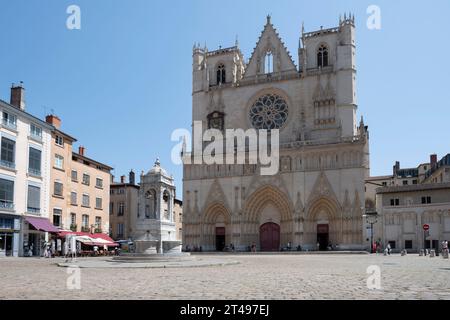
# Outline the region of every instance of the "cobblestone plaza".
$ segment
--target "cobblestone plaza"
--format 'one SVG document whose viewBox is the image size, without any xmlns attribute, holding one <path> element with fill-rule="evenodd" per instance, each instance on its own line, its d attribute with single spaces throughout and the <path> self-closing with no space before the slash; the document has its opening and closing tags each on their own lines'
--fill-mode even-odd
<svg viewBox="0 0 450 320">
<path fill-rule="evenodd" d="M 351 299 L 450 299 L 450 261 L 437 257 L 419 257 L 416 253 L 405 256 L 396 255 L 340 254 L 227 254 L 220 255 L 220 259 L 240 262 L 234 265 L 187 268 L 158 268 L 154 269 L 126 268 L 81 268 L 81 289 L 68 289 L 67 280 L 70 275 L 67 268 L 59 267 L 55 264 L 66 260 L 58 258 L 51 259 L 37 258 L 0 258 L 0 271 L 2 282 L 1 299 L 171 299 Z M 374 265 L 379 266 L 381 273 L 381 289 L 367 289 L 367 268 Z M 202 257 L 217 259 L 219 255 L 203 255 Z M 103 258 L 83 258 L 99 261 Z"/>
</svg>

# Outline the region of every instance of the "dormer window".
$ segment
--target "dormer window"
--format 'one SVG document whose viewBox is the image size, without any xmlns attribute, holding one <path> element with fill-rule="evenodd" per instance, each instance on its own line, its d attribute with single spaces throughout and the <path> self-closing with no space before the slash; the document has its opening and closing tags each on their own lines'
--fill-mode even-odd
<svg viewBox="0 0 450 320">
<path fill-rule="evenodd" d="M 217 83 L 218 85 L 226 82 L 226 77 L 225 66 L 223 64 L 219 64 L 217 68 Z"/>
<path fill-rule="evenodd" d="M 318 50 L 317 55 L 317 61 L 318 67 L 324 67 L 328 66 L 328 49 L 325 45 L 321 45 Z"/>
<path fill-rule="evenodd" d="M 266 54 L 264 62 L 264 71 L 267 75 L 269 73 L 273 73 L 273 55 L 271 51 L 268 51 Z"/>
</svg>

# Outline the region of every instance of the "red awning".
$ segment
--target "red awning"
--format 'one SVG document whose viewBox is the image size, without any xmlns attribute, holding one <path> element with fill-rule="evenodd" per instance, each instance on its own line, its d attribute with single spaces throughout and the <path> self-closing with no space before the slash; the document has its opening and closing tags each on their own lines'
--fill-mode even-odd
<svg viewBox="0 0 450 320">
<path fill-rule="evenodd" d="M 60 230 L 53 226 L 47 218 L 25 216 L 25 220 L 38 230 L 48 232 L 54 233 L 58 233 Z"/>
</svg>

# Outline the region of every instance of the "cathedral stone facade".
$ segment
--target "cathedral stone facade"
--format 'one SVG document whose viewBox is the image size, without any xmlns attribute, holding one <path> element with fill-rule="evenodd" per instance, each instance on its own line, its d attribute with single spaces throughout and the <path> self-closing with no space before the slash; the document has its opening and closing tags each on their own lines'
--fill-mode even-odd
<svg viewBox="0 0 450 320">
<path fill-rule="evenodd" d="M 354 17 L 345 17 L 337 27 L 310 32 L 301 31 L 298 52 L 298 68 L 268 17 L 267 21 L 249 60 L 245 61 L 237 43 L 232 47 L 210 51 L 195 44 L 193 50 L 193 84 L 192 121 L 202 121 L 203 127 L 224 130 L 230 128 L 280 129 L 280 165 L 277 175 L 260 175 L 259 164 L 184 164 L 183 190 L 184 194 L 183 245 L 202 247 L 204 251 L 221 250 L 232 243 L 237 250 L 244 250 L 253 244 L 261 251 L 276 251 L 290 243 L 293 248 L 300 245 L 303 250 L 326 249 L 330 243 L 340 249 L 360 249 L 364 246 L 362 236 L 364 201 L 364 181 L 369 175 L 368 131 L 362 120 L 358 124 L 356 118 L 356 103 L 355 34 Z"/>
</svg>

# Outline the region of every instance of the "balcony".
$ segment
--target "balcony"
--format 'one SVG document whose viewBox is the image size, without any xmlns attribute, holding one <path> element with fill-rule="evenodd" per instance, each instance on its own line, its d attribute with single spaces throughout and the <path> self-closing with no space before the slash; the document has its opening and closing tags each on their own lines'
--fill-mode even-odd
<svg viewBox="0 0 450 320">
<path fill-rule="evenodd" d="M 27 208 L 27 213 L 30 213 L 34 215 L 40 215 L 40 208 L 28 207 Z"/>
<path fill-rule="evenodd" d="M 78 231 L 77 230 L 77 224 L 71 224 L 70 226 L 70 230 L 74 232 Z"/>
<path fill-rule="evenodd" d="M 10 161 L 5 160 L 1 159 L 3 160 L 0 160 L 0 166 L 4 167 L 5 168 L 15 170 L 15 163 Z"/>
<path fill-rule="evenodd" d="M 94 234 L 95 233 L 102 233 L 102 229 L 100 228 L 95 228 Z"/>
<path fill-rule="evenodd" d="M 11 211 L 15 210 L 14 209 L 14 205 L 13 201 L 4 200 L 0 200 L 0 209 L 5 209 Z"/>
<path fill-rule="evenodd" d="M 29 174 L 36 177 L 41 177 L 41 170 L 39 169 L 29 168 L 28 171 Z"/>
<path fill-rule="evenodd" d="M 90 227 L 84 226 L 81 227 L 81 232 L 85 232 L 89 233 L 90 231 Z"/>
<path fill-rule="evenodd" d="M 15 130 L 17 130 L 17 125 L 15 121 L 12 121 L 8 119 L 2 119 L 2 125 L 7 128 Z"/>
<path fill-rule="evenodd" d="M 29 138 L 29 139 L 33 140 L 37 142 L 42 142 L 43 140 L 42 135 L 39 135 L 34 133 L 30 133 Z"/>
</svg>

